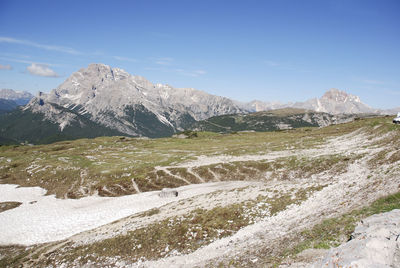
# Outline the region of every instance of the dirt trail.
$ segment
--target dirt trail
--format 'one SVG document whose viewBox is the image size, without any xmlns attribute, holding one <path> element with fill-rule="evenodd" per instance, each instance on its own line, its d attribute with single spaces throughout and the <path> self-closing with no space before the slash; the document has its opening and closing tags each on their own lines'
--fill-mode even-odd
<svg viewBox="0 0 400 268">
<path fill-rule="evenodd" d="M 350 134 L 329 140 L 326 144 L 316 149 L 296 151 L 296 155 L 300 154 L 310 157 L 314 157 L 329 154 L 345 154 L 354 153 L 365 155 L 348 166 L 347 171 L 337 176 L 332 176 L 328 174 L 320 174 L 306 180 L 298 179 L 290 180 L 290 182 L 270 182 L 266 185 L 275 189 L 284 187 L 289 183 L 291 187 L 297 188 L 304 187 L 304 184 L 315 185 L 327 183 L 327 187 L 316 193 L 299 205 L 291 205 L 285 210 L 272 217 L 268 217 L 258 223 L 245 227 L 233 235 L 214 242 L 188 255 L 174 256 L 158 260 L 135 264 L 133 267 L 183 267 L 202 266 L 219 259 L 225 260 L 234 259 L 243 254 L 256 248 L 261 248 L 275 247 L 279 245 L 279 241 L 298 231 L 311 227 L 322 219 L 338 215 L 367 204 L 380 197 L 398 191 L 400 172 L 390 172 L 391 166 L 382 167 L 387 175 L 383 176 L 380 171 L 370 169 L 367 162 L 378 153 L 389 148 L 368 148 L 366 146 L 386 137 L 371 139 L 361 131 L 357 131 Z M 201 157 L 197 160 L 182 165 L 179 167 L 192 167 L 214 163 L 254 160 L 270 160 L 289 155 L 293 152 L 284 151 L 265 155 L 232 157 L 227 156 Z M 257 266 L 257 260 L 254 258 L 254 265 Z"/>
<path fill-rule="evenodd" d="M 265 152 L 264 154 L 235 156 L 226 155 L 208 156 L 200 156 L 195 160 L 176 165 L 156 167 L 156 177 L 159 170 L 167 175 L 190 185 L 179 188 L 183 191 L 176 200 L 161 201 L 154 205 L 122 217 L 111 223 L 107 223 L 101 226 L 97 225 L 90 230 L 73 235 L 65 241 L 53 244 L 46 249 L 46 253 L 61 249 L 64 244 L 70 242 L 75 245 L 87 245 L 143 227 L 166 218 L 184 215 L 197 208 L 210 209 L 219 206 L 225 206 L 257 198 L 261 194 L 265 195 L 269 191 L 290 193 L 309 187 L 325 186 L 320 190 L 315 192 L 301 203 L 290 205 L 283 210 L 274 215 L 241 229 L 231 236 L 217 240 L 187 255 L 174 255 L 154 261 L 137 262 L 130 267 L 176 267 L 215 266 L 221 261 L 227 261 L 252 256 L 251 263 L 255 266 L 263 267 L 258 261 L 256 254 L 248 254 L 256 252 L 260 248 L 273 251 L 280 245 L 284 246 L 285 239 L 304 229 L 308 229 L 325 218 L 337 216 L 370 203 L 378 198 L 388 194 L 397 192 L 399 187 L 400 170 L 397 162 L 380 165 L 377 169 L 370 166 L 369 161 L 382 152 L 390 156 L 392 147 L 376 146 L 375 143 L 387 138 L 389 134 L 376 137 L 368 135 L 362 128 L 351 133 L 333 138 L 327 139 L 325 143 L 310 149 L 290 149 L 279 151 Z M 270 173 L 264 173 L 265 178 L 264 182 L 244 181 L 236 181 L 193 184 L 175 169 L 185 169 L 188 174 L 200 182 L 207 181 L 199 175 L 196 168 L 212 165 L 251 161 L 272 161 L 291 156 L 310 158 L 333 155 L 349 156 L 358 155 L 353 161 L 349 161 L 344 168 L 343 172 L 337 174 L 327 171 L 322 171 L 306 178 L 290 177 L 286 179 L 270 179 Z M 208 171 L 216 181 L 220 180 L 219 176 L 208 167 Z M 140 192 L 134 180 L 132 181 L 133 186 L 138 193 Z M 154 214 L 145 214 L 151 209 L 157 209 Z M 151 193 L 141 193 L 145 197 Z M 123 267 L 129 267 L 126 263 Z"/>
<path fill-rule="evenodd" d="M 316 157 L 326 155 L 356 153 L 368 152 L 368 149 L 364 149 L 363 146 L 368 146 L 377 140 L 375 139 L 370 139 L 362 130 L 358 130 L 352 133 L 335 138 L 330 139 L 324 144 L 317 148 L 310 149 L 288 150 L 269 152 L 263 154 L 234 156 L 228 155 L 206 156 L 200 156 L 195 160 L 190 161 L 177 165 L 167 166 L 163 166 L 162 170 L 174 168 L 185 168 L 189 170 L 197 167 L 236 162 L 255 161 L 272 161 L 279 158 L 288 157 L 293 155 L 300 156 Z"/>
</svg>

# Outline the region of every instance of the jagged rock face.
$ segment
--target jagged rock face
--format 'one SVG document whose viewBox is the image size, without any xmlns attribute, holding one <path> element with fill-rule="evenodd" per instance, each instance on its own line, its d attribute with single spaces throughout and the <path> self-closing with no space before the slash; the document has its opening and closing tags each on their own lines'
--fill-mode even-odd
<svg viewBox="0 0 400 268">
<path fill-rule="evenodd" d="M 70 125 L 78 121 L 78 115 L 50 102 L 45 102 L 40 98 L 34 97 L 30 102 L 23 110 L 30 110 L 35 113 L 43 114 L 45 118 L 51 122 L 59 125 L 59 130 L 63 131 L 65 127 Z"/>
<path fill-rule="evenodd" d="M 331 89 L 324 94 L 321 98 L 312 99 L 302 103 L 295 103 L 293 107 L 313 110 L 319 112 L 324 112 L 332 114 L 340 114 L 342 113 L 346 114 L 369 113 L 375 113 L 378 111 L 374 109 L 361 102 L 360 97 L 352 95 L 340 90 L 336 89 Z"/>
<path fill-rule="evenodd" d="M 34 96 L 28 92 L 24 91 L 17 91 L 10 89 L 1 89 L 0 92 L 0 99 L 10 100 L 15 102 L 18 105 L 24 105 L 28 103 Z"/>
<path fill-rule="evenodd" d="M 69 124 L 70 118 L 55 119 L 47 104 L 56 104 L 77 113 L 103 125 L 130 135 L 146 135 L 137 129 L 148 126 L 138 126 L 146 122 L 137 122 L 144 117 L 151 121 L 156 125 L 156 121 L 171 132 L 182 129 L 189 123 L 217 115 L 244 112 L 240 107 L 227 98 L 210 95 L 204 92 L 189 88 L 174 88 L 170 86 L 158 84 L 154 85 L 143 77 L 131 75 L 121 69 L 101 64 L 92 64 L 74 73 L 63 83 L 59 87 L 47 94 L 41 94 L 27 106 L 33 111 L 45 113 L 47 118 L 58 122 L 61 127 Z"/>
<path fill-rule="evenodd" d="M 338 90 L 333 88 L 328 91 L 321 97 L 321 101 L 334 102 L 341 103 L 352 102 L 361 103 L 360 97 L 349 94 L 346 93 L 346 92 Z"/>
</svg>

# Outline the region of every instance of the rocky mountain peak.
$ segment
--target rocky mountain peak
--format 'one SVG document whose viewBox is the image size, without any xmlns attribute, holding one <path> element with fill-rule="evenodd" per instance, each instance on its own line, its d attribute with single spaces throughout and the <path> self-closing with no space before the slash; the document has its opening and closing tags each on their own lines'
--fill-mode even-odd
<svg viewBox="0 0 400 268">
<path fill-rule="evenodd" d="M 93 79 L 97 82 L 109 82 L 121 80 L 128 78 L 131 75 L 122 69 L 118 68 L 111 68 L 110 66 L 103 64 L 90 64 L 87 68 L 83 68 L 76 72 L 71 75 L 69 79 L 66 80 L 66 82 L 69 80 L 75 81 L 82 80 Z"/>
<path fill-rule="evenodd" d="M 333 114 L 338 114 L 345 113 L 343 114 L 364 113 L 374 113 L 378 112 L 377 110 L 372 108 L 361 102 L 360 97 L 350 94 L 349 94 L 344 91 L 335 88 L 331 88 L 331 89 L 325 92 L 321 98 L 316 98 L 310 99 L 304 102 L 288 103 L 284 104 L 277 102 L 269 102 L 253 101 L 244 105 L 245 108 L 251 111 L 264 111 L 283 108 L 297 108 L 322 112 Z"/>
<path fill-rule="evenodd" d="M 122 69 L 114 68 L 104 64 L 90 64 L 87 68 L 83 68 L 74 73 L 59 86 L 48 94 L 44 94 L 38 98 L 39 102 L 32 102 L 29 109 L 45 114 L 47 118 L 62 125 L 69 125 L 70 118 L 62 118 L 62 121 L 55 117 L 55 112 L 48 111 L 52 106 L 46 104 L 54 104 L 59 107 L 84 116 L 97 123 L 130 135 L 146 135 L 149 131 L 153 131 L 155 125 L 167 128 L 169 134 L 174 131 L 183 129 L 186 124 L 194 120 L 199 120 L 218 115 L 243 112 L 243 110 L 230 99 L 212 95 L 201 91 L 189 88 L 175 88 L 169 85 L 153 84 L 143 77 L 131 75 Z M 142 131 L 138 131 L 141 127 Z"/>
<path fill-rule="evenodd" d="M 332 101 L 340 103 L 351 102 L 356 102 L 361 103 L 361 101 L 359 97 L 354 95 L 349 94 L 344 91 L 334 88 L 333 88 L 329 90 L 321 97 L 321 100 Z"/>
</svg>

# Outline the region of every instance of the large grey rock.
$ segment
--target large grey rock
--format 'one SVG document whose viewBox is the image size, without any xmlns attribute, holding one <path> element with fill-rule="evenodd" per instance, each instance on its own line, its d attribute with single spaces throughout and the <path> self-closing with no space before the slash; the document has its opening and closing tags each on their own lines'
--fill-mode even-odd
<svg viewBox="0 0 400 268">
<path fill-rule="evenodd" d="M 371 216 L 359 223 L 354 232 L 351 240 L 337 248 L 331 249 L 322 261 L 315 263 L 310 267 L 360 267 L 382 268 L 389 267 L 395 268 L 400 267 L 400 210 L 398 209 L 392 211 Z"/>
<path fill-rule="evenodd" d="M 164 198 L 173 197 L 177 197 L 178 195 L 178 191 L 176 189 L 164 188 L 160 191 L 159 196 L 159 197 Z"/>
</svg>

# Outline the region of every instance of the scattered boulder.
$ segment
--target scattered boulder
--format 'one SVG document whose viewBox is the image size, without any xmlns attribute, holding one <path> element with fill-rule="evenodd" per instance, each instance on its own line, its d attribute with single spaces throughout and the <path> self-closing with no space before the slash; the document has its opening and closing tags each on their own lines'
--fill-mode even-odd
<svg viewBox="0 0 400 268">
<path fill-rule="evenodd" d="M 159 197 L 163 198 L 172 197 L 177 197 L 178 195 L 178 191 L 176 189 L 164 188 L 164 190 L 163 188 L 159 194 Z"/>
<path fill-rule="evenodd" d="M 198 137 L 198 136 L 197 132 L 190 130 L 186 130 L 182 132 L 174 135 L 172 137 L 176 138 L 185 139 L 190 139 Z"/>
<path fill-rule="evenodd" d="M 184 134 L 176 134 L 172 136 L 174 138 L 185 139 L 189 137 Z"/>
</svg>

